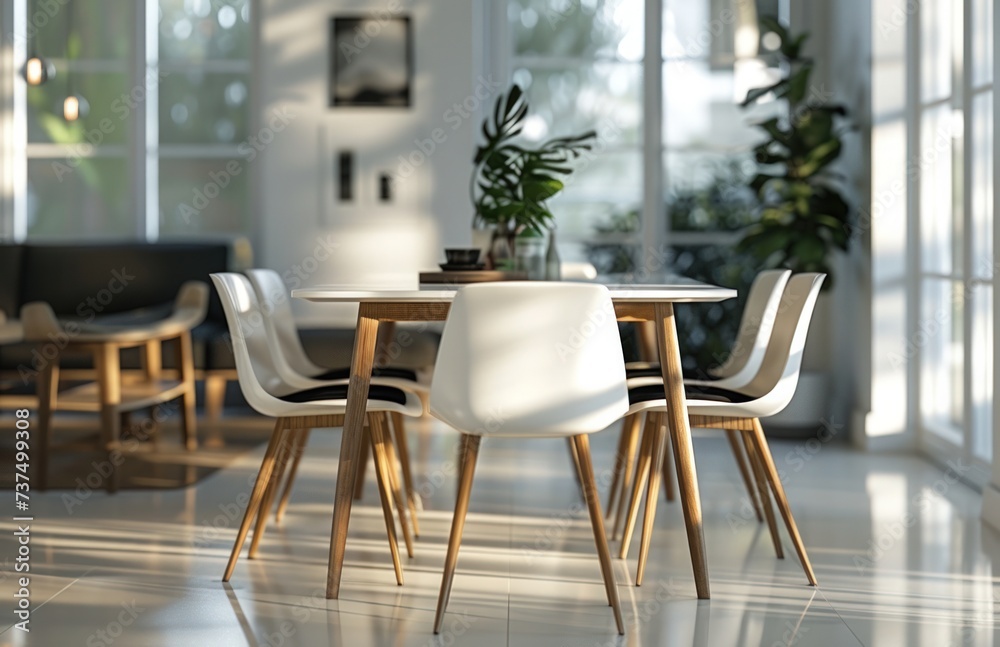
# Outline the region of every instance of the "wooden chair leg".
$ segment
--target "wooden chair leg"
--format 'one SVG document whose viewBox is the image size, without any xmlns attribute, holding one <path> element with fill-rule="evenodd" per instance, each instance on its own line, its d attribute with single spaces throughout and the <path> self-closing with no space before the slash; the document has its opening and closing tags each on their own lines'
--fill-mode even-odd
<svg viewBox="0 0 1000 647">
<path fill-rule="evenodd" d="M 580 461 L 580 475 L 583 482 L 583 492 L 588 505 L 591 520 L 602 573 L 608 598 L 613 611 L 619 634 L 624 635 L 624 626 L 617 586 L 615 582 L 613 569 L 599 500 L 599 496 L 594 478 L 593 468 L 588 436 L 580 435 L 573 438 Z"/>
<path fill-rule="evenodd" d="M 388 424 L 388 415 L 383 413 L 372 415 L 376 422 L 372 429 L 376 443 L 383 448 L 386 460 L 384 467 L 388 476 L 393 498 L 397 511 L 403 535 L 408 557 L 413 558 L 414 554 L 412 535 L 409 523 L 407 519 L 407 512 L 408 506 L 403 495 L 397 470 L 398 460 L 393 443 L 389 437 Z"/>
<path fill-rule="evenodd" d="M 278 419 L 266 450 L 245 512 L 228 562 L 222 579 L 223 583 L 229 581 L 234 569 L 251 524 L 259 507 L 274 466 L 275 456 L 286 432 L 283 419 Z"/>
<path fill-rule="evenodd" d="M 758 457 L 763 466 L 769 483 L 777 501 L 778 507 L 799 557 L 804 571 L 810 584 L 816 587 L 817 581 L 800 535 L 791 512 L 783 486 L 781 482 L 759 420 L 755 418 L 753 422 L 754 429 L 753 438 Z"/>
<path fill-rule="evenodd" d="M 738 432 L 732 429 L 726 429 L 725 433 L 749 498 L 753 507 L 759 524 L 764 521 L 761 505 L 758 499 L 758 493 L 750 474 L 750 468 L 748 467 L 747 460 L 740 442 Z"/>
<path fill-rule="evenodd" d="M 370 444 L 370 430 L 367 426 L 363 429 L 359 460 L 354 489 L 354 499 L 359 500 L 362 498 L 367 469 Z"/>
<path fill-rule="evenodd" d="M 642 495 L 643 488 L 648 478 L 652 454 L 652 445 L 655 429 L 660 423 L 660 415 L 655 413 L 647 415 L 647 420 L 643 427 L 642 438 L 636 470 L 633 479 L 631 495 L 625 519 L 625 523 L 619 555 L 619 559 L 626 559 L 638 514 L 638 510 Z"/>
<path fill-rule="evenodd" d="M 615 523 L 611 530 L 611 537 L 612 541 L 618 538 L 618 534 L 621 527 L 621 521 L 625 519 L 625 505 L 628 501 L 629 487 L 632 483 L 632 471 L 635 467 L 635 455 L 639 442 L 639 428 L 642 424 L 642 416 L 637 414 L 632 417 L 631 423 L 627 428 L 628 435 L 625 440 L 625 454 L 622 466 L 622 483 L 618 493 L 618 503 L 615 513 Z"/>
<path fill-rule="evenodd" d="M 670 436 L 671 432 L 668 419 L 665 415 L 663 418 L 664 426 L 664 441 L 662 472 L 662 477 L 665 497 L 668 502 L 673 502 L 675 499 L 675 481 L 673 471 L 673 462 Z"/>
<path fill-rule="evenodd" d="M 289 431 L 278 447 L 275 462 L 275 466 L 269 480 L 257 515 L 256 524 L 248 553 L 248 558 L 255 559 L 257 555 L 260 543 L 265 532 L 272 505 L 282 482 L 282 478 L 289 461 L 290 456 L 293 452 L 298 436 L 298 430 L 294 429 Z"/>
<path fill-rule="evenodd" d="M 403 481 L 404 490 L 409 509 L 414 537 L 419 538 L 420 534 L 417 510 L 421 507 L 418 503 L 416 489 L 413 481 L 411 461 L 408 446 L 408 442 L 402 414 L 397 411 L 390 414 L 395 443 L 398 452 Z"/>
<path fill-rule="evenodd" d="M 384 517 L 393 565 L 398 586 L 403 584 L 403 573 L 398 548 L 398 541 L 391 500 L 392 490 L 387 467 L 389 464 L 383 443 L 378 442 L 380 437 L 376 427 L 380 423 L 375 420 L 381 414 L 368 414 L 369 428 L 368 436 L 373 454 L 379 495 Z"/>
<path fill-rule="evenodd" d="M 465 523 L 481 437 L 463 434 L 461 444 L 463 457 L 461 462 L 462 466 L 454 514 L 449 538 L 449 542 L 435 616 L 434 633 L 439 634 L 442 626 L 444 615 L 450 595 L 460 545 Z"/>
<path fill-rule="evenodd" d="M 583 483 L 580 476 L 581 467 L 576 445 L 571 437 L 566 438 L 574 468 L 573 473 L 578 485 L 582 489 L 583 487 Z"/>
<path fill-rule="evenodd" d="M 45 490 L 48 486 L 49 449 L 51 441 L 52 418 L 56 406 L 59 380 L 59 371 L 58 356 L 45 364 L 37 378 L 36 387 L 39 401 L 38 430 L 36 434 L 36 455 L 32 466 L 35 471 L 33 477 L 39 490 Z"/>
<path fill-rule="evenodd" d="M 605 507 L 606 519 L 610 519 L 613 512 L 614 506 L 617 501 L 619 489 L 621 483 L 624 464 L 624 455 L 626 440 L 626 432 L 627 428 L 631 423 L 632 415 L 624 417 L 621 431 L 620 429 L 615 455 L 611 485 L 608 494 L 608 500 Z"/>
<path fill-rule="evenodd" d="M 631 424 L 628 428 L 622 472 L 622 480 L 612 533 L 612 540 L 617 540 L 621 531 L 621 525 L 626 516 L 626 505 L 628 501 L 627 495 L 632 484 L 633 470 L 636 463 L 636 454 L 640 428 L 643 417 L 637 414 L 632 417 Z"/>
<path fill-rule="evenodd" d="M 764 468 L 750 432 L 745 430 L 742 434 L 752 471 L 756 480 L 756 491 L 759 496 L 776 556 L 779 560 L 784 558 L 783 549 L 774 511 L 771 502 Z"/>
<path fill-rule="evenodd" d="M 640 550 L 637 569 L 636 586 L 640 586 L 643 580 L 655 519 L 658 494 L 662 472 L 662 463 L 665 453 L 662 446 L 666 437 L 664 426 L 666 422 L 665 417 L 657 416 L 657 420 L 654 426 L 651 444 L 651 461 L 644 516 L 644 520 L 640 542 Z"/>
<path fill-rule="evenodd" d="M 289 502 L 292 489 L 310 432 L 310 429 L 301 429 L 300 436 L 296 444 L 294 453 L 289 471 L 276 513 L 276 522 L 280 524 L 285 514 Z"/>
<path fill-rule="evenodd" d="M 209 373 L 204 376 L 205 406 L 205 413 L 208 420 L 212 422 L 216 422 L 220 419 L 223 410 L 226 390 L 227 380 L 223 375 Z"/>
</svg>

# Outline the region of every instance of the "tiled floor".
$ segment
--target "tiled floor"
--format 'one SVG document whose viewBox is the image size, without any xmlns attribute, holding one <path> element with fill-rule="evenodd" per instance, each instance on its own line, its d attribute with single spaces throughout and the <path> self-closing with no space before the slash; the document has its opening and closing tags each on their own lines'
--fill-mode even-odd
<svg viewBox="0 0 1000 647">
<path fill-rule="evenodd" d="M 499 441 L 484 443 L 444 634 L 434 638 L 431 629 L 453 502 L 455 435 L 425 420 L 411 426 L 411 446 L 426 500 L 414 560 L 404 560 L 406 585 L 395 586 L 373 481 L 354 510 L 341 600 L 327 601 L 323 594 L 339 431 L 315 432 L 284 526 L 268 529 L 259 560 L 241 560 L 229 586 L 219 581 L 241 512 L 235 503 L 250 487 L 262 449 L 187 490 L 129 491 L 115 495 L 57 492 L 32 496 L 31 583 L 32 614 L 29 635 L 11 628 L 15 546 L 12 522 L 0 523 L 4 603 L 2 645 L 201 645 L 490 646 L 496 645 L 844 646 L 970 647 L 1000 644 L 1000 583 L 992 566 L 1000 557 L 1000 536 L 979 524 L 979 496 L 914 457 L 865 456 L 834 445 L 774 442 L 774 451 L 821 585 L 808 587 L 786 538 L 786 560 L 775 560 L 766 529 L 745 515 L 741 485 L 723 437 L 708 432 L 695 439 L 714 598 L 696 601 L 679 506 L 661 503 L 649 568 L 642 588 L 633 586 L 637 541 L 629 560 L 614 562 L 628 628 L 620 639 L 605 599 L 586 511 L 578 497 L 564 441 Z M 617 435 L 607 432 L 593 437 L 597 469 L 607 470 Z"/>
</svg>

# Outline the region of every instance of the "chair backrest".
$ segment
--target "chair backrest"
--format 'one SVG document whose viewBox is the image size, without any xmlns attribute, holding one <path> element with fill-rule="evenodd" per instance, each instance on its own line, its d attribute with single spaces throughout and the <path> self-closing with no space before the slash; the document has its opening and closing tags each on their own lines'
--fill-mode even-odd
<svg viewBox="0 0 1000 647">
<path fill-rule="evenodd" d="M 755 278 L 751 285 L 741 319 L 738 336 L 730 351 L 729 355 L 723 364 L 709 371 L 712 376 L 726 379 L 731 386 L 740 386 L 749 382 L 757 373 L 760 368 L 772 331 L 784 290 L 791 274 L 790 270 L 780 269 L 761 272 Z"/>
<path fill-rule="evenodd" d="M 430 413 L 465 433 L 519 436 L 572 435 L 601 431 L 626 413 L 628 405 L 623 353 L 613 304 L 608 289 L 600 285 L 558 282 L 506 282 L 466 286 L 457 293 L 444 328 L 431 387 Z"/>
<path fill-rule="evenodd" d="M 275 396 L 283 395 L 289 390 L 280 376 L 272 359 L 263 322 L 264 315 L 252 286 L 246 277 L 235 273 L 215 273 L 210 276 L 218 291 L 224 310 L 230 334 L 240 388 L 248 403 L 256 410 L 267 415 L 271 415 L 271 405 Z"/>
<path fill-rule="evenodd" d="M 277 344 L 279 353 L 292 370 L 300 375 L 308 377 L 322 373 L 324 369 L 313 363 L 306 354 L 300 340 L 289 300 L 289 291 L 278 272 L 270 269 L 249 269 L 246 274 L 257 296 L 262 308 L 267 315 L 264 321 L 267 335 L 272 343 Z"/>
<path fill-rule="evenodd" d="M 591 281 L 597 278 L 598 274 L 596 267 L 592 263 L 586 262 L 561 262 L 560 269 L 561 279 L 565 281 Z"/>
<path fill-rule="evenodd" d="M 800 372 L 804 348 L 810 322 L 821 287 L 826 275 L 821 273 L 803 273 L 792 276 L 785 287 L 761 368 L 751 382 L 742 391 L 759 399 L 759 405 L 769 410 L 759 415 L 773 415 L 786 407 L 794 394 Z"/>
</svg>

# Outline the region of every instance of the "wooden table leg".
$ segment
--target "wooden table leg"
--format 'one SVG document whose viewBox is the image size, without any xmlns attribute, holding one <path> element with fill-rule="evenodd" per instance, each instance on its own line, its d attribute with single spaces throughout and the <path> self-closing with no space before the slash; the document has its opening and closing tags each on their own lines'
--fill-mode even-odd
<svg viewBox="0 0 1000 647">
<path fill-rule="evenodd" d="M 379 326 L 375 313 L 375 305 L 360 303 L 342 438 L 340 453 L 331 534 L 330 554 L 326 595 L 327 599 L 337 599 L 339 596 L 346 542 L 363 428 L 365 420 L 368 394 Z"/>
<path fill-rule="evenodd" d="M 676 467 L 678 485 L 685 522 L 697 594 L 700 599 L 710 599 L 710 591 L 702 516 L 691 434 L 683 382 L 682 368 L 673 305 L 668 302 L 654 304 L 657 338 L 671 430 L 670 436 Z"/>
<path fill-rule="evenodd" d="M 197 449 L 196 412 L 196 398 L 192 340 L 190 331 L 186 331 L 177 338 L 177 364 L 180 376 L 180 381 L 184 383 L 186 389 L 181 397 L 182 405 L 182 425 L 185 447 L 190 451 Z"/>
<path fill-rule="evenodd" d="M 48 482 L 49 449 L 51 437 L 52 421 L 57 399 L 59 379 L 59 356 L 48 361 L 43 367 L 37 379 L 36 385 L 39 405 L 38 429 L 35 444 L 37 449 L 34 464 L 37 476 L 35 476 L 36 486 L 41 490 L 47 489 Z"/>
<path fill-rule="evenodd" d="M 120 350 L 115 344 L 101 343 L 95 350 L 95 366 L 98 379 L 101 416 L 101 428 L 103 444 L 107 455 L 107 465 L 106 488 L 109 493 L 117 492 L 118 483 L 118 464 L 125 459 L 121 454 L 120 433 L 120 414 L 118 407 L 121 401 Z"/>
</svg>

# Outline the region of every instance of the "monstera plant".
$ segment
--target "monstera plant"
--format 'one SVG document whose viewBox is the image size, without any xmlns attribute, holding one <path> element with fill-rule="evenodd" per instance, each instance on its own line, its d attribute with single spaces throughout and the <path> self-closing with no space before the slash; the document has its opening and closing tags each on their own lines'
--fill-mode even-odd
<svg viewBox="0 0 1000 647">
<path fill-rule="evenodd" d="M 753 253 L 767 267 L 787 267 L 796 272 L 824 272 L 830 275 L 830 258 L 835 249 L 847 250 L 851 235 L 851 210 L 839 189 L 837 176 L 829 169 L 842 153 L 842 135 L 848 128 L 840 124 L 848 114 L 844 106 L 826 103 L 821 91 L 810 84 L 814 61 L 801 53 L 809 34 L 792 35 L 787 28 L 774 18 L 761 18 L 762 27 L 780 37 L 781 45 L 777 52 L 783 71 L 783 77 L 772 85 L 750 90 L 741 105 L 746 107 L 771 97 L 785 102 L 784 114 L 756 124 L 766 135 L 766 139 L 753 149 L 759 172 L 748 183 L 761 199 L 760 221 L 748 228 L 739 245 L 740 249 Z M 824 289 L 833 283 L 829 276 Z"/>
<path fill-rule="evenodd" d="M 484 120 L 481 131 L 486 141 L 476 150 L 470 188 L 477 223 L 495 225 L 500 229 L 516 230 L 524 228 L 540 235 L 554 217 L 545 202 L 565 188 L 563 179 L 573 171 L 568 163 L 590 149 L 597 134 L 592 130 L 580 135 L 550 139 L 536 148 L 529 148 L 516 142 L 528 113 L 528 104 L 521 88 L 514 84 L 506 94 L 498 97 L 492 114 Z"/>
</svg>

